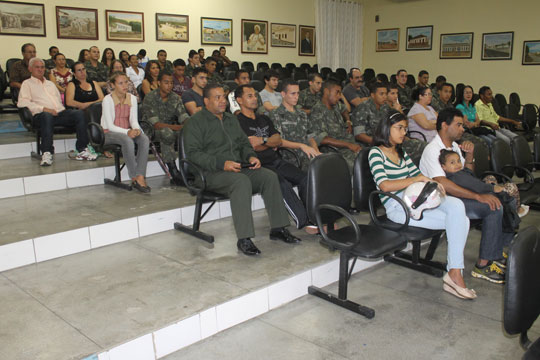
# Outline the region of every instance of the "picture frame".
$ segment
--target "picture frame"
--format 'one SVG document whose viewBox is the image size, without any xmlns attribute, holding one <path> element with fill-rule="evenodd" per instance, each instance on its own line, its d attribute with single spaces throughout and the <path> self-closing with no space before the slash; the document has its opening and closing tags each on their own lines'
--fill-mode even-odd
<svg viewBox="0 0 540 360">
<path fill-rule="evenodd" d="M 156 41 L 166 41 L 189 42 L 189 16 L 187 15 L 172 14 L 156 13 L 156 17 L 155 21 L 156 27 Z"/>
<path fill-rule="evenodd" d="M 467 33 L 456 33 L 440 34 L 440 46 L 439 59 L 472 59 L 474 32 L 469 32 Z"/>
<path fill-rule="evenodd" d="M 270 30 L 271 38 L 271 47 L 283 47 L 296 48 L 296 25 L 291 24 L 271 23 L 271 32 Z"/>
<path fill-rule="evenodd" d="M 44 4 L 36 3 L 17 2 L 7 1 L 0 1 L 0 35 L 38 36 L 42 37 L 46 37 L 45 11 Z"/>
<path fill-rule="evenodd" d="M 97 40 L 99 39 L 98 30 L 98 13 L 97 9 L 83 8 L 56 6 L 56 14 L 57 36 L 60 39 L 74 39 Z"/>
<path fill-rule="evenodd" d="M 241 26 L 242 32 L 241 53 L 268 54 L 268 21 L 257 20 L 241 19 Z"/>
<path fill-rule="evenodd" d="M 298 48 L 299 52 L 299 56 L 315 56 L 316 48 L 315 27 L 311 26 L 299 25 L 299 46 Z"/>
<path fill-rule="evenodd" d="M 433 30 L 433 26 L 431 25 L 423 26 L 407 27 L 406 38 L 406 51 L 411 51 L 432 50 Z"/>
<path fill-rule="evenodd" d="M 400 28 L 391 28 L 389 29 L 376 29 L 376 52 L 380 52 L 399 51 L 399 36 Z"/>
<path fill-rule="evenodd" d="M 540 40 L 531 40 L 523 42 L 523 47 L 522 65 L 540 65 Z"/>
<path fill-rule="evenodd" d="M 514 32 L 513 31 L 509 32 L 483 33 L 482 36 L 482 51 L 481 60 L 511 60 L 513 52 L 513 44 Z"/>
<path fill-rule="evenodd" d="M 233 20 L 231 19 L 215 18 L 201 17 L 201 44 L 206 45 L 215 45 L 232 46 L 233 42 Z"/>
<path fill-rule="evenodd" d="M 144 42 L 145 38 L 144 29 L 144 13 L 142 12 L 121 11 L 113 10 L 105 10 L 107 41 L 114 41 Z"/>
</svg>

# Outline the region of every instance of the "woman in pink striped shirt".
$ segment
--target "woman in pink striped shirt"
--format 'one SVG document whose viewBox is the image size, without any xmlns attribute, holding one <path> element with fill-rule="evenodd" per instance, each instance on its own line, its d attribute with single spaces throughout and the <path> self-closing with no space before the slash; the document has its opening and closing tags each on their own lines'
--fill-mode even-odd
<svg viewBox="0 0 540 360">
<path fill-rule="evenodd" d="M 138 123 L 137 110 L 137 98 L 128 92 L 128 86 L 129 80 L 126 74 L 121 72 L 117 72 L 112 74 L 110 81 L 114 88 L 112 93 L 104 97 L 102 104 L 102 113 L 101 124 L 105 132 L 105 144 L 117 144 L 121 146 L 123 155 L 129 175 L 132 180 L 132 186 L 143 193 L 149 193 L 151 190 L 147 184 L 145 179 L 149 147 L 149 138 L 142 132 Z M 137 154 L 135 154 L 135 144 L 137 144 Z"/>
</svg>

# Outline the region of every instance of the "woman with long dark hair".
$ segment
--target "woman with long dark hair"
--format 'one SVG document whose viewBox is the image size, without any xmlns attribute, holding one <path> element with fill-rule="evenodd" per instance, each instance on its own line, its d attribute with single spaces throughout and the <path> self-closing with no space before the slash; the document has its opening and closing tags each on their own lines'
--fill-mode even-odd
<svg viewBox="0 0 540 360">
<path fill-rule="evenodd" d="M 408 125 L 407 118 L 401 113 L 395 110 L 391 110 L 386 118 L 380 122 L 374 133 L 373 142 L 374 146 L 369 153 L 369 159 L 370 169 L 379 190 L 390 192 L 401 198 L 405 189 L 413 183 L 434 181 L 422 174 L 403 149 L 402 144 L 406 136 Z M 410 219 L 409 225 L 419 227 L 437 230 L 446 230 L 448 245 L 447 257 L 448 261 L 448 272 L 443 279 L 443 289 L 456 297 L 464 299 L 473 299 L 477 297 L 475 291 L 466 287 L 462 272 L 464 268 L 464 258 L 463 253 L 469 229 L 469 220 L 466 215 L 463 202 L 455 197 L 447 196 L 438 208 L 424 210 L 422 219 L 418 220 Z M 381 200 L 386 210 L 386 214 L 389 219 L 397 223 L 404 223 L 406 218 L 403 207 L 395 200 L 387 196 L 381 196 Z"/>
<path fill-rule="evenodd" d="M 110 48 L 106 48 L 103 52 L 102 58 L 101 61 L 104 64 L 109 68 L 111 67 L 112 61 L 116 59 L 115 56 L 114 50 Z"/>
<path fill-rule="evenodd" d="M 464 125 L 472 134 L 481 138 L 489 144 L 491 144 L 496 138 L 494 131 L 486 127 L 482 126 L 474 105 L 472 101 L 474 93 L 473 88 L 469 85 L 465 85 L 462 89 L 458 88 L 456 96 L 456 109 L 461 111 L 464 116 Z"/>
<path fill-rule="evenodd" d="M 146 65 L 144 72 L 145 77 L 142 83 L 142 90 L 145 95 L 149 93 L 149 92 L 158 88 L 158 77 L 160 70 L 158 61 L 154 60 L 150 60 Z"/>
</svg>

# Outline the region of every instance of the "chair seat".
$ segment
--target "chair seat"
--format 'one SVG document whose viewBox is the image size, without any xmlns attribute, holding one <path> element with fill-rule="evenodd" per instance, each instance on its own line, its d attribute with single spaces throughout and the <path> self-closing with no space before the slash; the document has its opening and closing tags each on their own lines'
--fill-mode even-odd
<svg viewBox="0 0 540 360">
<path fill-rule="evenodd" d="M 531 344 L 525 353 L 522 359 L 525 360 L 535 360 L 540 359 L 540 338 L 539 338 Z"/>
<path fill-rule="evenodd" d="M 443 230 L 435 230 L 412 226 L 408 226 L 407 229 L 399 230 L 399 233 L 408 241 L 419 241 L 423 240 L 428 239 L 441 234 Z M 393 226 L 400 225 L 384 217 L 380 217 L 379 220 L 384 226 L 388 225 L 389 226 Z"/>
<path fill-rule="evenodd" d="M 210 191 L 204 191 L 203 193 L 203 197 L 204 201 L 219 201 L 223 200 L 228 199 L 228 197 L 224 195 L 220 194 Z"/>
<path fill-rule="evenodd" d="M 362 240 L 353 248 L 348 251 L 352 256 L 358 256 L 362 258 L 380 258 L 383 256 L 405 248 L 407 244 L 407 240 L 398 233 L 393 231 L 388 230 L 369 225 L 358 225 L 360 228 Z M 346 243 L 355 238 L 355 233 L 353 227 L 351 226 L 336 230 L 329 233 L 329 237 L 337 242 Z"/>
</svg>

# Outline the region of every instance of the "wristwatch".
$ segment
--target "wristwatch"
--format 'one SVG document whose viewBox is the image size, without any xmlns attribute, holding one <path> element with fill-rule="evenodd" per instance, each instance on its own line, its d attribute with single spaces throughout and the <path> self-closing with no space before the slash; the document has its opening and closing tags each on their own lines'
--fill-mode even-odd
<svg viewBox="0 0 540 360">
<path fill-rule="evenodd" d="M 472 161 L 466 162 L 466 164 L 474 164 L 475 163 L 475 159 L 473 157 Z"/>
<path fill-rule="evenodd" d="M 268 139 L 268 137 L 262 137 L 262 142 L 263 140 L 262 145 L 265 145 L 267 143 Z"/>
</svg>

